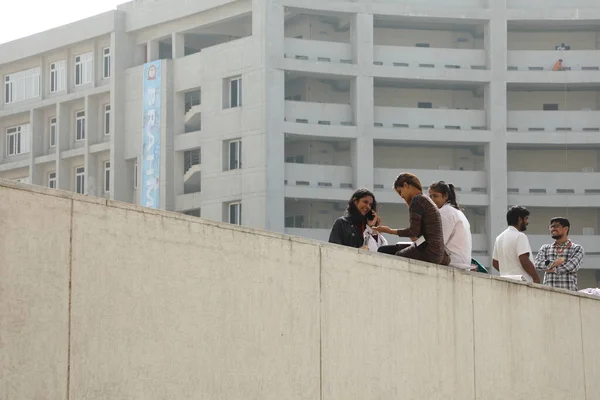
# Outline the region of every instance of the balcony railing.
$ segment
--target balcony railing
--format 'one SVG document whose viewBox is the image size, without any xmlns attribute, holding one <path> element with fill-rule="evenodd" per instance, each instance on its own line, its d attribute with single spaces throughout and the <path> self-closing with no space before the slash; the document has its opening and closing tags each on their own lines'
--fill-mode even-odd
<svg viewBox="0 0 600 400">
<path fill-rule="evenodd" d="M 426 186 L 435 181 L 443 180 L 454 184 L 458 193 L 464 192 L 469 193 L 486 193 L 487 189 L 486 176 L 486 172 L 480 171 L 461 171 L 438 169 L 439 170 L 411 169 L 410 171 L 417 176 L 424 186 Z M 376 189 L 391 189 L 394 181 L 398 175 L 400 169 L 374 168 L 374 180 Z"/>
<path fill-rule="evenodd" d="M 374 46 L 374 65 L 402 67 L 441 68 L 454 69 L 486 69 L 486 59 L 484 50 L 470 49 L 427 48 L 399 46 Z"/>
<path fill-rule="evenodd" d="M 347 189 L 352 188 L 352 167 L 344 166 L 305 164 L 286 163 L 285 179 L 288 186 L 299 186 L 328 189 L 326 188 Z"/>
<path fill-rule="evenodd" d="M 482 130 L 486 129 L 486 113 L 482 110 L 437 109 L 413 108 L 387 107 L 375 107 L 374 114 L 374 118 L 375 126 L 393 128 L 409 128 L 416 129 L 421 128 L 434 129 L 475 130 Z"/>
<path fill-rule="evenodd" d="M 583 195 L 586 194 L 592 194 L 596 195 L 600 194 L 600 173 L 568 172 L 513 172 L 508 172 L 508 186 L 509 194 L 530 195 L 549 195 L 564 194 L 562 195 L 575 194 Z"/>
<path fill-rule="evenodd" d="M 285 120 L 289 122 L 303 123 L 325 125 L 345 125 L 349 126 L 354 125 L 351 106 L 344 104 L 321 103 L 297 101 L 285 101 Z"/>
<path fill-rule="evenodd" d="M 285 45 L 285 57 L 291 59 L 317 61 L 318 62 L 344 63 L 349 64 L 353 63 L 352 48 L 349 43 L 343 43 L 323 41 L 291 38 L 285 38 L 284 47 Z"/>
<path fill-rule="evenodd" d="M 201 158 L 200 151 L 198 150 L 194 150 L 192 151 L 186 151 L 184 154 L 184 174 L 188 172 L 192 166 L 199 165 L 201 164 Z"/>
<path fill-rule="evenodd" d="M 554 65 L 559 59 L 563 59 L 563 67 L 568 70 L 578 71 L 593 70 L 600 70 L 600 50 L 574 50 L 562 51 L 548 50 L 544 51 L 536 50 L 514 50 L 508 52 L 508 70 L 531 71 L 537 71 L 542 70 L 551 71 Z"/>
<path fill-rule="evenodd" d="M 508 111 L 508 131 L 600 131 L 600 111 L 587 111 Z"/>
<path fill-rule="evenodd" d="M 597 0 L 574 0 L 567 2 L 560 0 L 531 0 L 527 1 L 519 0 L 507 0 L 507 7 L 514 9 L 541 9 L 546 10 L 556 8 L 574 9 L 577 8 L 596 8 L 598 4 Z"/>
</svg>

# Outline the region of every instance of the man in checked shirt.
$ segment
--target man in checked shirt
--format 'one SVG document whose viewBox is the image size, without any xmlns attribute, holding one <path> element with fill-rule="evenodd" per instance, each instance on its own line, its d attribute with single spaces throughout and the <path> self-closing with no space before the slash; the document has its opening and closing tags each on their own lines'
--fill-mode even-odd
<svg viewBox="0 0 600 400">
<path fill-rule="evenodd" d="M 570 226 L 568 219 L 560 217 L 555 217 L 551 219 L 549 228 L 551 236 L 555 241 L 551 244 L 546 244 L 542 246 L 536 256 L 534 264 L 537 270 L 545 271 L 544 279 L 543 283 L 553 287 L 577 291 L 577 272 L 582 265 L 584 254 L 583 246 L 573 243 L 568 237 Z"/>
</svg>

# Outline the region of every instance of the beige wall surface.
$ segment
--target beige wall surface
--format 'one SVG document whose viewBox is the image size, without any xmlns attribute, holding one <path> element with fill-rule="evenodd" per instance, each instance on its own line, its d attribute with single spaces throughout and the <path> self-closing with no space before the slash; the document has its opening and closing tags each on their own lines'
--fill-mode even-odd
<svg viewBox="0 0 600 400">
<path fill-rule="evenodd" d="M 124 204 L 0 180 L 0 399 L 171 399 L 188 398 L 221 399 L 590 399 L 600 399 L 600 351 L 597 342 L 600 301 L 592 298 L 406 260 Z"/>
</svg>

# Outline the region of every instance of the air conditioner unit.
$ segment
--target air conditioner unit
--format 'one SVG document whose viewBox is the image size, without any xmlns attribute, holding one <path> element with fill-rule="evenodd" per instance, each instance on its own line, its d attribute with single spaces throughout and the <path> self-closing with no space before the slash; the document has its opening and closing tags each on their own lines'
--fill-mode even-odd
<svg viewBox="0 0 600 400">
<path fill-rule="evenodd" d="M 591 227 L 584 227 L 583 230 L 583 235 L 590 236 L 596 235 L 595 234 L 595 228 Z"/>
</svg>

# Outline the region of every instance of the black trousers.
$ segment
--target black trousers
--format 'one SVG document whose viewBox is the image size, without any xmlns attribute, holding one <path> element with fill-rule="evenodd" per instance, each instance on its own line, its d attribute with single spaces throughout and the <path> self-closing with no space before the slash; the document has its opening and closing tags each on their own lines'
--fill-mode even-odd
<svg viewBox="0 0 600 400">
<path fill-rule="evenodd" d="M 390 245 L 382 246 L 378 248 L 378 252 L 379 252 L 391 255 L 396 255 L 397 252 L 411 246 L 412 243 L 402 243 Z"/>
</svg>

